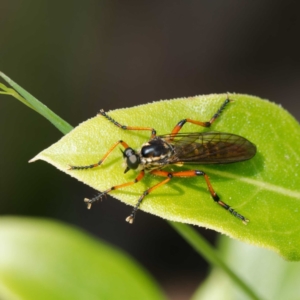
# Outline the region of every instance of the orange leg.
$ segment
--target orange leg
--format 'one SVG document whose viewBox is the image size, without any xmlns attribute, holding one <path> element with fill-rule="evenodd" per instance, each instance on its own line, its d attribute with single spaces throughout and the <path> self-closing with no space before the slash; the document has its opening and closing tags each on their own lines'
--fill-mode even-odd
<svg viewBox="0 0 300 300">
<path fill-rule="evenodd" d="M 218 110 L 213 116 L 210 120 L 211 121 L 203 122 L 199 121 L 190 119 L 184 119 L 179 122 L 178 123 L 174 128 L 171 133 L 175 138 L 176 135 L 181 129 L 186 122 L 190 123 L 204 127 L 210 127 L 213 122 L 218 118 L 225 107 L 231 100 L 228 99 L 230 98 L 227 98 Z M 169 139 L 172 140 L 172 138 Z"/>
<path fill-rule="evenodd" d="M 156 131 L 154 128 L 148 127 L 137 127 L 122 125 L 106 114 L 106 113 L 102 108 L 99 113 L 99 115 L 101 115 L 108 119 L 111 122 L 118 127 L 124 130 L 151 131 L 151 139 L 155 137 L 156 135 Z M 101 165 L 104 161 L 109 155 L 116 147 L 117 145 L 122 144 L 125 149 L 129 148 L 128 144 L 121 140 L 117 142 L 111 147 L 100 161 L 94 164 L 83 166 L 69 166 L 68 170 L 75 170 L 90 169 Z"/>
<path fill-rule="evenodd" d="M 156 136 L 156 131 L 155 129 L 150 127 L 146 127 L 130 126 L 122 125 L 116 121 L 108 115 L 106 113 L 102 108 L 99 113 L 101 115 L 108 119 L 111 122 L 118 127 L 124 130 L 135 130 L 139 131 L 143 130 L 147 131 L 151 131 L 151 139 Z"/>
<path fill-rule="evenodd" d="M 174 177 L 185 177 L 204 176 L 204 178 L 208 187 L 210 193 L 214 201 L 227 210 L 233 215 L 241 220 L 245 225 L 250 221 L 238 213 L 232 208 L 228 205 L 219 199 L 219 197 L 214 190 L 211 184 L 207 175 L 203 171 L 195 170 L 191 170 L 175 172 L 170 172 L 159 170 L 154 170 L 149 173 L 159 176 L 167 177 L 166 179 L 152 187 L 146 190 L 140 197 L 130 216 L 126 219 L 127 222 L 132 223 L 133 223 L 135 216 L 136 213 L 144 197 L 157 188 L 168 182 Z"/>
<path fill-rule="evenodd" d="M 106 153 L 101 160 L 97 163 L 85 166 L 69 166 L 68 170 L 76 170 L 89 169 L 100 166 L 114 149 L 120 144 L 126 149 L 129 147 L 128 144 L 121 140 L 120 140 L 114 144 Z"/>
<path fill-rule="evenodd" d="M 103 192 L 99 193 L 98 195 L 91 199 L 85 198 L 84 201 L 85 202 L 87 203 L 87 208 L 90 209 L 92 204 L 97 201 L 101 200 L 101 198 L 109 193 L 114 190 L 120 189 L 134 184 L 138 182 L 144 178 L 145 172 L 142 170 L 138 175 L 133 181 L 129 182 L 114 186 L 108 189 Z"/>
<path fill-rule="evenodd" d="M 133 209 L 131 214 L 125 220 L 131 224 L 134 222 L 135 216 L 138 209 L 141 203 L 145 196 L 146 196 L 151 192 L 161 186 L 165 184 L 171 180 L 172 176 L 172 174 L 170 173 L 168 173 L 167 178 L 159 183 L 144 191 L 143 193 L 138 200 L 138 201 L 134 208 Z M 153 174 L 154 171 L 150 172 Z"/>
</svg>

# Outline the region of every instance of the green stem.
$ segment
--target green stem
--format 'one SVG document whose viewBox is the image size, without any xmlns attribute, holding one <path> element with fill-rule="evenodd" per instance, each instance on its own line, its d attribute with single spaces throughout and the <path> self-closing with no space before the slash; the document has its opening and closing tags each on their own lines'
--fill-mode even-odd
<svg viewBox="0 0 300 300">
<path fill-rule="evenodd" d="M 212 265 L 216 266 L 222 269 L 236 284 L 238 286 L 252 299 L 256 300 L 260 300 L 260 299 L 247 284 L 230 269 L 222 259 L 211 245 L 192 227 L 185 224 L 172 222 L 169 221 L 169 223 L 188 243 L 201 255 Z"/>
<path fill-rule="evenodd" d="M 7 76 L 4 73 L 0 72 L 0 76 L 9 84 L 10 84 L 13 88 L 7 88 L 4 84 L 0 84 L 0 88 L 5 91 L 0 93 L 9 95 L 14 97 L 29 107 L 43 116 L 47 119 L 58 129 L 64 134 L 66 134 L 74 128 L 72 126 L 62 119 L 42 103 Z"/>
<path fill-rule="evenodd" d="M 245 293 L 249 295 L 252 299 L 259 300 L 259 299 L 254 293 L 224 262 L 217 254 L 215 250 L 210 246 L 208 242 L 204 239 L 191 227 L 184 224 L 169 222 L 172 227 L 200 254 L 209 262 L 213 265 L 220 267 Z M 74 128 L 57 115 L 33 96 L 4 74 L 0 71 L 0 76 L 15 89 L 8 88 L 4 85 L 0 83 L 0 88 L 5 91 L 0 94 L 6 94 L 14 97 L 35 111 L 39 113 L 47 119 L 57 128 L 64 134 L 66 134 Z"/>
</svg>

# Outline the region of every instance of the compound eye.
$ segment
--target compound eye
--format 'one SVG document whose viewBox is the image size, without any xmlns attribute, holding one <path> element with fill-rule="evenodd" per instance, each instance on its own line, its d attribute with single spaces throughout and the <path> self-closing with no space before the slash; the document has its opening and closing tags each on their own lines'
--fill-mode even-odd
<svg viewBox="0 0 300 300">
<path fill-rule="evenodd" d="M 134 154 L 132 156 L 131 154 L 128 158 L 127 156 L 127 166 L 131 169 L 137 169 L 140 163 L 140 160 L 138 155 Z"/>
<path fill-rule="evenodd" d="M 127 168 L 130 169 L 137 169 L 140 163 L 140 157 L 135 152 L 132 148 L 127 148 L 126 150 L 125 148 L 124 154 L 123 154 L 126 159 Z"/>
</svg>

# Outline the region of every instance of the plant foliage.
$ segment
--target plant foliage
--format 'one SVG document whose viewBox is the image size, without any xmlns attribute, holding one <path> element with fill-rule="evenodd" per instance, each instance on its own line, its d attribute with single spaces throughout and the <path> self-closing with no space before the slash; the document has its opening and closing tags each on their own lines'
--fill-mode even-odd
<svg viewBox="0 0 300 300">
<path fill-rule="evenodd" d="M 205 171 L 210 177 L 211 183 L 221 199 L 251 221 L 246 226 L 212 201 L 203 178 L 173 178 L 171 182 L 156 190 L 145 198 L 141 206 L 142 210 L 169 220 L 202 226 L 213 229 L 237 239 L 256 245 L 274 250 L 289 260 L 300 260 L 299 222 L 300 216 L 300 174 L 299 170 L 300 156 L 300 127 L 293 117 L 280 107 L 268 101 L 247 95 L 231 94 L 230 99 L 234 100 L 226 108 L 210 129 L 204 129 L 192 124 L 186 124 L 181 132 L 219 131 L 237 134 L 247 138 L 257 146 L 257 155 L 248 161 L 226 165 L 210 165 L 184 166 L 179 169 L 199 169 Z M 113 152 L 101 167 L 87 170 L 68 170 L 68 165 L 88 165 L 98 162 L 111 146 L 121 138 L 133 148 L 138 148 L 149 139 L 149 132 L 126 131 L 117 127 L 102 116 L 97 116 L 81 124 L 56 143 L 38 154 L 33 160 L 42 159 L 52 164 L 62 171 L 101 192 L 111 186 L 133 180 L 137 173 L 131 171 L 125 174 L 122 165 L 122 156 L 118 148 Z M 111 111 L 107 113 L 120 123 L 125 125 L 154 127 L 159 134 L 169 133 L 180 119 L 189 118 L 204 121 L 209 120 L 226 98 L 226 94 L 202 96 L 155 102 L 145 105 Z M 135 205 L 140 194 L 147 188 L 159 182 L 162 178 L 147 175 L 140 183 L 112 192 L 112 196 L 131 206 Z M 136 222 L 140 219 L 137 214 Z M 97 209 L 95 204 L 92 209 Z"/>
</svg>

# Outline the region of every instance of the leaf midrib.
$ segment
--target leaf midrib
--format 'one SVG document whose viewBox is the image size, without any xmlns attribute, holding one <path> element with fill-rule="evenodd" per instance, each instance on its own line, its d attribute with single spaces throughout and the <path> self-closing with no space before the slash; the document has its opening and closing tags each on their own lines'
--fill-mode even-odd
<svg viewBox="0 0 300 300">
<path fill-rule="evenodd" d="M 202 170 L 206 171 L 207 170 L 211 174 L 212 174 L 226 178 L 234 179 L 234 180 L 243 182 L 249 184 L 253 185 L 262 189 L 270 191 L 287 196 L 291 197 L 292 198 L 300 199 L 300 192 L 295 191 L 279 186 L 275 185 L 271 183 L 260 180 L 258 180 L 242 176 L 227 172 L 209 169 L 203 168 L 202 166 Z"/>
</svg>

